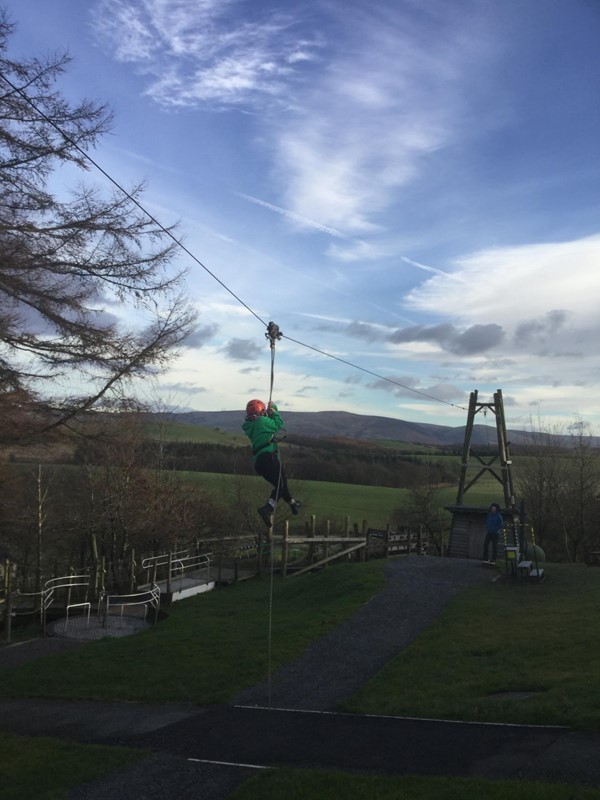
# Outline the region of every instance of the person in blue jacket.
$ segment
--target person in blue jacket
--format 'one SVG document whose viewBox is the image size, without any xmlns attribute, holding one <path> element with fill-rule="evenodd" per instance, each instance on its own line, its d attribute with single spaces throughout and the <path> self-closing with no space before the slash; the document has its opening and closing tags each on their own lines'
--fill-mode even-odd
<svg viewBox="0 0 600 800">
<path fill-rule="evenodd" d="M 497 548 L 500 534 L 504 526 L 503 517 L 501 516 L 498 504 L 492 504 L 489 509 L 486 519 L 486 535 L 484 540 L 482 561 L 488 561 L 489 547 L 491 543 L 492 555 L 491 561 L 495 563 L 497 556 Z"/>
<path fill-rule="evenodd" d="M 279 497 L 289 504 L 293 514 L 298 515 L 301 503 L 293 498 L 288 486 L 287 479 L 279 456 L 278 445 L 275 437 L 276 433 L 284 427 L 284 423 L 275 404 L 269 401 L 268 408 L 261 400 L 255 399 L 248 402 L 246 408 L 246 418 L 241 428 L 251 440 L 255 471 L 274 487 L 266 504 L 257 509 L 266 526 L 271 527 L 273 514 Z"/>
</svg>

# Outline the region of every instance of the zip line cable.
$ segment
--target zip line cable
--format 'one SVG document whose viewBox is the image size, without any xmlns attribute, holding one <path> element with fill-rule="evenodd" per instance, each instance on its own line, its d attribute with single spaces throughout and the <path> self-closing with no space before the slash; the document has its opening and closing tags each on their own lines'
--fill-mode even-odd
<svg viewBox="0 0 600 800">
<path fill-rule="evenodd" d="M 401 383 L 360 366 L 311 345 L 301 342 L 286 335 L 282 334 L 282 337 L 296 344 L 320 354 L 338 361 L 348 366 L 373 376 L 414 393 L 435 401 L 464 411 L 468 411 L 468 409 L 460 405 L 452 403 L 424 392 L 405 385 Z"/>
<path fill-rule="evenodd" d="M 55 129 L 58 133 L 120 191 L 165 234 L 177 245 L 197 264 L 203 269 L 243 306 L 265 326 L 265 321 L 207 267 L 170 231 L 100 165 L 32 101 L 23 90 L 13 84 L 4 74 L 0 73 L 0 77 L 34 109 L 36 113 Z"/>
<path fill-rule="evenodd" d="M 247 304 L 214 273 L 169 230 L 98 163 L 33 102 L 24 91 L 0 72 L 0 77 L 12 88 L 12 93 L 16 93 L 43 119 L 62 136 L 64 140 L 80 153 L 87 160 L 110 182 L 122 193 L 165 234 L 239 303 L 264 326 L 268 328 L 275 323 L 267 323 Z M 464 411 L 469 410 L 461 405 L 452 403 L 419 390 L 410 387 L 313 346 L 279 333 L 278 338 L 282 337 L 300 346 L 311 350 L 319 354 L 333 359 L 341 363 L 428 399 Z M 271 393 L 273 384 L 273 358 L 272 356 L 271 373 Z"/>
</svg>

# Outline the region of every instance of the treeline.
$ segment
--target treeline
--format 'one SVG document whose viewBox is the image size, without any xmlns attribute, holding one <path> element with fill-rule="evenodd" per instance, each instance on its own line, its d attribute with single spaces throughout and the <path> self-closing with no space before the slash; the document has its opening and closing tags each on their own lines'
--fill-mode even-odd
<svg viewBox="0 0 600 800">
<path fill-rule="evenodd" d="M 451 469 L 435 458 L 424 460 L 423 456 L 409 455 L 387 448 L 354 440 L 332 440 L 293 436 L 280 443 L 281 456 L 289 476 L 301 480 L 312 480 L 399 488 L 431 483 L 453 482 L 456 478 Z M 158 462 L 163 470 L 178 471 L 209 472 L 227 474 L 254 474 L 250 448 L 210 443 L 188 442 L 163 442 L 147 440 L 140 445 L 140 460 L 153 468 Z M 75 463 L 90 459 L 90 445 L 83 446 L 75 452 Z"/>
</svg>

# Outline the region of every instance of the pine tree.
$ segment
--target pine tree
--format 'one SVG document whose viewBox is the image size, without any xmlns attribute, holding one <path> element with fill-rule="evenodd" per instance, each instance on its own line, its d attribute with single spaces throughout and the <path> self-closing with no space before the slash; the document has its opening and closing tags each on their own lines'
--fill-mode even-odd
<svg viewBox="0 0 600 800">
<path fill-rule="evenodd" d="M 72 105 L 56 87 L 70 60 L 67 54 L 13 61 L 8 56 L 8 45 L 13 28 L 5 13 L 0 13 L 0 420 L 0 442 L 50 430 L 123 392 L 128 380 L 165 365 L 193 325 L 195 316 L 183 288 L 184 271 L 175 271 L 172 264 L 178 246 L 172 228 L 165 229 L 144 212 L 140 202 L 143 183 L 125 192 L 116 187 L 108 191 L 83 182 L 68 191 L 59 186 L 58 173 L 66 164 L 88 174 L 92 168 L 88 155 L 112 125 L 112 112 L 107 106 L 86 100 Z M 122 322 L 126 311 L 132 319 L 144 319 L 144 325 L 127 329 Z"/>
</svg>

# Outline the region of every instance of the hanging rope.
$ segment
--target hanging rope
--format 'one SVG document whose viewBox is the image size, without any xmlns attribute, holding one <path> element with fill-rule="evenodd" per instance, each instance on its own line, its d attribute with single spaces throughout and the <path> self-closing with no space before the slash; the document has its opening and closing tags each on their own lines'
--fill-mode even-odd
<svg viewBox="0 0 600 800">
<path fill-rule="evenodd" d="M 268 708 L 272 707 L 271 692 L 272 658 L 272 623 L 273 601 L 274 571 L 274 547 L 273 524 L 270 530 L 270 579 L 269 598 L 268 621 L 268 652 L 267 656 L 268 670 Z M 270 341 L 271 359 L 270 382 L 268 408 L 272 401 L 274 382 L 275 349 L 277 341 L 281 339 L 282 335 L 277 324 L 270 320 L 265 337 Z M 275 507 L 273 511 L 273 519 L 276 510 L 280 489 L 282 466 L 281 455 L 279 452 L 279 477 L 277 483 L 275 502 Z M 273 441 L 278 441 L 274 436 Z"/>
<path fill-rule="evenodd" d="M 483 408 L 484 422 L 485 435 L 486 441 L 486 448 L 489 448 L 490 444 L 489 439 L 489 433 L 487 419 L 487 408 Z"/>
<path fill-rule="evenodd" d="M 270 321 L 267 327 L 267 331 L 264 336 L 270 341 L 271 359 L 270 389 L 269 392 L 269 404 L 272 400 L 274 381 L 275 347 L 276 341 L 280 340 L 282 336 L 278 325 L 271 321 Z"/>
</svg>

